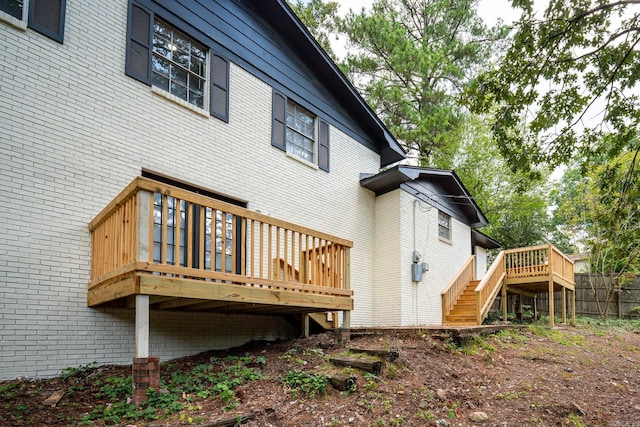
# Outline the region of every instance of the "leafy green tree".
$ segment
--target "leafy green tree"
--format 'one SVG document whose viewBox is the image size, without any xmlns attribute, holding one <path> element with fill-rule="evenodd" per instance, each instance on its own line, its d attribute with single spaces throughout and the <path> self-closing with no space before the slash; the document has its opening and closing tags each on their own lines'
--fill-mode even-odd
<svg viewBox="0 0 640 427">
<path fill-rule="evenodd" d="M 336 58 L 331 46 L 331 38 L 334 37 L 337 31 L 337 19 L 338 3 L 334 1 L 323 2 L 322 0 L 312 0 L 308 1 L 296 0 L 295 2 L 287 1 L 292 9 L 325 51 L 335 62 Z"/>
<path fill-rule="evenodd" d="M 501 27 L 488 28 L 476 13 L 476 0 L 376 0 L 369 11 L 349 12 L 339 28 L 347 37 L 347 55 L 341 66 L 355 86 L 392 132 L 408 150 L 415 150 L 424 166 L 448 167 L 463 136 L 465 113 L 456 98 L 487 62 L 495 46 L 491 42 L 505 35 Z"/>
<path fill-rule="evenodd" d="M 463 140 L 458 153 L 454 158 L 453 167 L 491 223 L 482 231 L 500 242 L 505 249 L 530 246 L 545 243 L 549 227 L 547 212 L 547 187 L 542 179 L 533 182 L 526 175 L 512 171 L 501 156 L 498 148 L 491 136 L 490 131 L 484 119 L 476 116 L 470 116 L 466 123 Z"/>
<path fill-rule="evenodd" d="M 613 158 L 637 143 L 636 135 L 640 119 L 639 78 L 638 70 L 640 34 L 640 1 L 574 0 L 550 0 L 541 19 L 536 15 L 532 0 L 512 0 L 512 5 L 524 12 L 514 27 L 513 40 L 497 69 L 482 74 L 474 83 L 469 91 L 471 108 L 480 113 L 493 106 L 498 106 L 492 125 L 493 133 L 503 154 L 513 168 L 530 171 L 532 166 L 543 162 L 553 166 L 566 162 L 579 152 L 586 159 L 595 154 Z"/>
<path fill-rule="evenodd" d="M 590 283 L 600 314 L 606 318 L 614 296 L 626 283 L 629 273 L 640 273 L 640 171 L 637 151 L 628 151 L 613 159 L 601 163 L 586 171 L 581 178 L 575 179 L 577 175 L 573 170 L 565 182 L 573 180 L 578 184 L 572 191 L 565 191 L 565 197 L 558 209 L 558 215 L 563 217 L 566 230 L 576 236 L 589 255 L 590 271 Z"/>
</svg>

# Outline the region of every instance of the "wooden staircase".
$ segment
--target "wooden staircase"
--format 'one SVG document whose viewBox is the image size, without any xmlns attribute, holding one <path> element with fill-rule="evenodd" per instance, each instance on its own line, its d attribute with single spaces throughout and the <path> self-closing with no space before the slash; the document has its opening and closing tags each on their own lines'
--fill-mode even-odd
<svg viewBox="0 0 640 427">
<path fill-rule="evenodd" d="M 452 310 L 446 316 L 444 320 L 444 324 L 454 326 L 468 326 L 477 325 L 477 295 L 475 290 L 480 281 L 478 280 L 471 280 L 460 295 Z"/>
</svg>

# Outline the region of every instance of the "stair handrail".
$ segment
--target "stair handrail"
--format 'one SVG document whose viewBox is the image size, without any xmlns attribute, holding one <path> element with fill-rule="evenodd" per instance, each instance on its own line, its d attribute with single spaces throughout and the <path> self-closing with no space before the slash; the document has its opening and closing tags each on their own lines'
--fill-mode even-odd
<svg viewBox="0 0 640 427">
<path fill-rule="evenodd" d="M 471 255 L 458 272 L 452 279 L 447 287 L 441 292 L 442 306 L 442 320 L 444 321 L 455 305 L 458 299 L 466 287 L 473 278 L 475 271 L 475 255 Z"/>
<path fill-rule="evenodd" d="M 504 251 L 501 251 L 493 262 L 491 266 L 478 285 L 475 289 L 477 304 L 477 324 L 481 325 L 488 313 L 489 309 L 506 276 L 504 257 Z"/>
</svg>

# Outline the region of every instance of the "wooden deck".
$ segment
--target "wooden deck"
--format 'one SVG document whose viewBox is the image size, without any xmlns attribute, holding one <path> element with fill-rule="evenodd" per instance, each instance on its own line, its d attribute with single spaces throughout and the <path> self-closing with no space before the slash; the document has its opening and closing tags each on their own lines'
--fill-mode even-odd
<svg viewBox="0 0 640 427">
<path fill-rule="evenodd" d="M 147 295 L 150 309 L 262 314 L 310 313 L 332 311 L 349 311 L 353 309 L 353 292 L 349 289 L 351 241 L 284 221 L 208 197 L 139 176 L 119 194 L 89 225 L 92 236 L 92 275 L 88 290 L 88 306 L 135 307 L 137 295 Z"/>
<path fill-rule="evenodd" d="M 534 297 L 536 294 L 562 292 L 562 321 L 566 322 L 567 304 L 567 290 L 571 292 L 572 299 L 571 310 L 575 319 L 575 287 L 573 263 L 569 258 L 552 245 L 540 246 L 501 251 L 481 281 L 471 281 L 475 268 L 475 257 L 470 257 L 442 294 L 442 317 L 444 325 L 470 326 L 481 325 L 497 295 L 501 293 L 503 304 L 504 318 L 506 318 L 506 295 L 511 293 Z M 553 298 L 550 298 L 550 312 L 554 313 Z M 553 327 L 554 321 L 553 314 L 549 320 Z"/>
</svg>

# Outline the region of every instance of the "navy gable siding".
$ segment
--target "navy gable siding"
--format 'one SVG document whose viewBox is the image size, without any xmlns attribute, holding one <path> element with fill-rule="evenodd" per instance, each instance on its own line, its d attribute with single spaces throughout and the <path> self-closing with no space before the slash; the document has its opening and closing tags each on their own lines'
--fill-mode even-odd
<svg viewBox="0 0 640 427">
<path fill-rule="evenodd" d="M 161 15 L 172 14 L 174 24 L 192 36 L 247 70 L 302 106 L 321 117 L 329 124 L 334 126 L 375 152 L 380 152 L 378 144 L 374 139 L 379 137 L 362 128 L 360 112 L 351 112 L 346 110 L 341 102 L 333 95 L 330 83 L 321 81 L 311 67 L 304 62 L 304 54 L 296 50 L 295 43 L 284 36 L 261 16 L 260 2 L 238 1 L 159 0 L 158 0 L 141 0 L 142 5 L 155 4 L 156 9 L 160 6 L 163 11 Z"/>
</svg>

